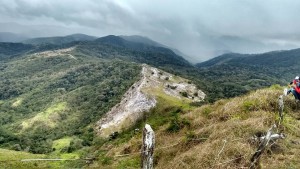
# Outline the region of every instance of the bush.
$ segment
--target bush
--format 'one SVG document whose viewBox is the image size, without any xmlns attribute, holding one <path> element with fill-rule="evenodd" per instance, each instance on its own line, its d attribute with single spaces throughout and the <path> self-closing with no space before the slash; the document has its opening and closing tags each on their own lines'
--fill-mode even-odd
<svg viewBox="0 0 300 169">
<path fill-rule="evenodd" d="M 207 107 L 205 107 L 202 112 L 202 116 L 203 115 L 206 117 L 208 117 L 211 112 L 212 112 L 211 108 Z"/>
<path fill-rule="evenodd" d="M 79 139 L 75 139 L 71 141 L 70 144 L 70 145 L 68 149 L 68 153 L 70 153 L 83 147 L 82 142 L 83 144 L 83 140 Z"/>
<path fill-rule="evenodd" d="M 113 158 L 111 157 L 106 156 L 102 158 L 101 163 L 104 165 L 108 165 L 112 164 L 112 162 Z"/>
<path fill-rule="evenodd" d="M 185 90 L 184 92 L 180 92 L 180 94 L 184 97 L 188 97 L 188 94 Z"/>
<path fill-rule="evenodd" d="M 176 86 L 170 86 L 171 89 L 174 90 L 178 87 Z"/>
<path fill-rule="evenodd" d="M 169 132 L 177 132 L 186 126 L 189 127 L 190 127 L 191 123 L 186 119 L 184 118 L 180 118 L 178 114 L 181 112 L 181 109 L 177 109 L 176 111 L 172 112 L 172 115 L 171 120 L 167 129 L 165 129 Z"/>
<path fill-rule="evenodd" d="M 109 135 L 109 140 L 113 140 L 117 138 L 119 135 L 119 133 L 117 132 L 113 132 L 113 133 Z"/>
</svg>

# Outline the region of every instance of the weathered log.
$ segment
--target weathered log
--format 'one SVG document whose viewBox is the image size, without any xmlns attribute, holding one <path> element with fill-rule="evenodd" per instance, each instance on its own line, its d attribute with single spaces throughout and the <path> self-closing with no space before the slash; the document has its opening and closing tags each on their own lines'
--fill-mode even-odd
<svg viewBox="0 0 300 169">
<path fill-rule="evenodd" d="M 283 95 L 280 95 L 279 98 L 278 102 L 279 104 L 279 114 L 280 120 L 279 121 L 279 125 L 282 123 L 283 119 L 283 112 L 284 106 Z"/>
<path fill-rule="evenodd" d="M 146 124 L 144 129 L 143 132 L 143 143 L 141 153 L 141 168 L 144 169 L 153 169 L 153 157 L 154 153 L 155 137 L 154 131 L 152 129 L 150 125 Z"/>
<path fill-rule="evenodd" d="M 258 166 L 260 157 L 261 155 L 264 151 L 266 147 L 269 143 L 269 142 L 271 139 L 272 134 L 272 130 L 277 126 L 275 125 L 273 125 L 268 131 L 266 135 L 260 144 L 257 150 L 251 158 L 251 162 L 250 169 L 254 169 Z"/>
</svg>

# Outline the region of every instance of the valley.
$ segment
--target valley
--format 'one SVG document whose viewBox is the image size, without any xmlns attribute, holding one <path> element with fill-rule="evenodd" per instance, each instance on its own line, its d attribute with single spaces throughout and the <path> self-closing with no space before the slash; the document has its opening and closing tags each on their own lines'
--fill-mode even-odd
<svg viewBox="0 0 300 169">
<path fill-rule="evenodd" d="M 85 35 L 72 35 L 64 37 L 40 38 L 27 40 L 23 43 L 14 43 L 0 42 L 0 163 L 9 168 L 86 168 L 139 168 L 140 162 L 141 132 L 145 124 L 150 124 L 156 134 L 155 168 L 183 168 L 187 166 L 194 168 L 237 168 L 249 165 L 250 156 L 255 150 L 257 146 L 248 140 L 258 132 L 265 132 L 273 120 L 277 120 L 277 100 L 284 87 L 300 70 L 295 59 L 300 58 L 299 49 L 251 55 L 226 54 L 199 64 L 193 65 L 170 49 L 148 38 L 136 36 L 131 37 L 111 35 L 99 38 Z M 281 131 L 288 135 L 287 139 L 281 140 L 262 157 L 262 166 L 298 168 L 299 143 L 299 107 L 290 95 L 285 101 L 285 118 Z M 66 161 L 21 162 L 21 160 L 31 158 L 66 159 Z M 222 140 L 227 140 L 225 150 L 220 153 L 220 146 L 225 145 Z M 11 163 L 7 158 L 11 156 L 15 157 Z M 83 159 L 94 159 L 87 162 Z M 123 154 L 133 154 L 128 156 Z"/>
</svg>

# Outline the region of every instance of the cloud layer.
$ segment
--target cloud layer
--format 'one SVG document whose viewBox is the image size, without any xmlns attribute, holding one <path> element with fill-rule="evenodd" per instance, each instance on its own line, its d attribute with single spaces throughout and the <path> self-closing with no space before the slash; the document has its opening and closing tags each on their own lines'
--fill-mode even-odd
<svg viewBox="0 0 300 169">
<path fill-rule="evenodd" d="M 109 34 L 124 35 L 132 35 L 134 34 L 146 36 L 166 45 L 176 48 L 193 57 L 198 61 L 202 61 L 222 53 L 227 52 L 256 53 L 274 50 L 288 49 L 295 48 L 300 46 L 300 1 L 294 0 L 288 0 L 284 1 L 278 0 L 246 0 L 242 1 L 236 0 L 228 0 L 224 1 L 216 0 L 191 0 L 187 1 L 173 0 L 87 0 L 4 0 L 0 0 L 0 31 L 6 31 L 24 34 L 28 36 L 46 36 L 63 35 L 75 33 L 83 33 L 98 36 L 104 36 Z"/>
</svg>

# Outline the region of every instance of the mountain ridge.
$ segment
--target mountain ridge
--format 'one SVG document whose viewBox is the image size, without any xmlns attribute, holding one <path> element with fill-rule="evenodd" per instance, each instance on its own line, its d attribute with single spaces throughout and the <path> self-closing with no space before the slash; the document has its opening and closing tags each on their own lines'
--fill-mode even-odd
<svg viewBox="0 0 300 169">
<path fill-rule="evenodd" d="M 76 33 L 78 34 L 73 34 L 65 36 L 47 37 L 41 37 L 29 39 L 22 41 L 22 43 L 35 45 L 48 44 L 53 44 L 58 45 L 65 44 L 77 41 L 92 41 L 96 39 L 97 39 L 97 37 Z"/>
<path fill-rule="evenodd" d="M 300 48 L 295 48 L 297 49 L 272 51 L 259 54 L 248 54 L 230 53 L 224 54 L 211 59 L 207 61 L 196 64 L 197 67 L 206 67 L 223 64 L 229 64 L 233 63 L 244 64 L 260 65 L 269 66 L 276 66 L 274 63 L 278 62 L 277 66 L 279 66 L 281 62 L 289 61 L 287 62 L 297 64 L 299 63 L 296 61 L 300 59 Z M 293 59 L 297 62 L 296 63 L 290 60 Z M 283 66 L 285 65 L 280 65 Z"/>
<path fill-rule="evenodd" d="M 28 37 L 24 36 L 23 35 L 9 32 L 0 32 L 0 42 L 13 42 L 15 43 L 20 42 L 24 40 L 28 39 Z"/>
<path fill-rule="evenodd" d="M 183 100 L 181 101 L 189 103 L 196 102 L 203 102 L 205 95 L 202 91 L 197 88 L 194 84 L 188 83 L 188 80 L 171 74 L 167 72 L 158 69 L 145 64 L 142 65 L 141 75 L 140 79 L 132 85 L 129 89 L 123 96 L 121 102 L 115 105 L 110 111 L 106 113 L 104 117 L 99 120 L 96 125 L 96 130 L 98 134 L 103 137 L 107 137 L 112 134 L 116 132 L 121 132 L 131 127 L 144 117 L 149 111 L 157 105 L 157 97 L 164 95 L 173 99 L 178 99 L 178 101 Z"/>
</svg>

